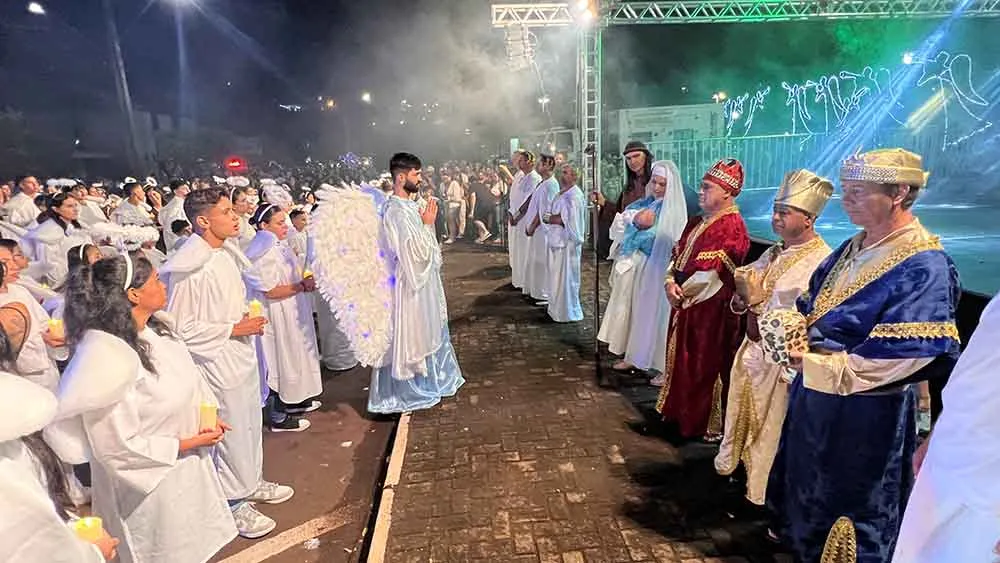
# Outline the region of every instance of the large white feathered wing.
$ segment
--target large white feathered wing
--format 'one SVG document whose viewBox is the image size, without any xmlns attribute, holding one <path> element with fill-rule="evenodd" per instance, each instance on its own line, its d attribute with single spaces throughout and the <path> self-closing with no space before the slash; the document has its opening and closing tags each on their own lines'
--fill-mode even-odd
<svg viewBox="0 0 1000 563">
<path fill-rule="evenodd" d="M 393 296 L 389 270 L 379 243 L 381 224 L 379 210 L 371 196 L 356 189 L 346 189 L 323 185 L 316 193 L 319 204 L 310 221 L 309 232 L 313 238 L 314 254 L 312 265 L 319 290 L 339 322 L 340 328 L 349 338 L 350 345 L 360 363 L 367 366 L 380 366 L 390 344 Z"/>
</svg>

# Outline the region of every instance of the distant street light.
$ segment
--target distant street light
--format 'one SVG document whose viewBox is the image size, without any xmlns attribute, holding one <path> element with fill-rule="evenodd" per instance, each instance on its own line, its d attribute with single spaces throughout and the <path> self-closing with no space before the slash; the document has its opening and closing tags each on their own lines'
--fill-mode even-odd
<svg viewBox="0 0 1000 563">
<path fill-rule="evenodd" d="M 724 91 L 720 91 L 713 94 L 712 98 L 716 103 L 720 103 L 726 100 L 728 96 L 727 95 Z"/>
<path fill-rule="evenodd" d="M 362 102 L 369 104 L 372 102 L 372 98 L 370 92 L 366 92 L 361 93 L 361 98 Z"/>
<path fill-rule="evenodd" d="M 37 2 L 30 2 L 27 6 L 27 11 L 32 14 L 37 15 L 46 15 L 46 11 L 43 5 Z"/>
</svg>

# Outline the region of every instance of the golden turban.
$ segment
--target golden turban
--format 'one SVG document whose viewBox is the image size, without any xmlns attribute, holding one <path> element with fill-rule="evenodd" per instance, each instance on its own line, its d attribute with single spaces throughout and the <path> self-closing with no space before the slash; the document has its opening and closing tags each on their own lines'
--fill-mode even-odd
<svg viewBox="0 0 1000 563">
<path fill-rule="evenodd" d="M 801 169 L 787 173 L 779 189 L 774 201 L 775 205 L 783 205 L 795 208 L 817 217 L 821 214 L 834 191 L 832 183 L 828 180 L 806 169 Z"/>
<path fill-rule="evenodd" d="M 841 181 L 857 181 L 872 182 L 880 184 L 903 184 L 918 187 L 926 186 L 929 173 L 923 170 L 921 156 L 900 148 L 880 149 L 861 154 L 856 154 L 846 159 L 841 170 Z"/>
</svg>

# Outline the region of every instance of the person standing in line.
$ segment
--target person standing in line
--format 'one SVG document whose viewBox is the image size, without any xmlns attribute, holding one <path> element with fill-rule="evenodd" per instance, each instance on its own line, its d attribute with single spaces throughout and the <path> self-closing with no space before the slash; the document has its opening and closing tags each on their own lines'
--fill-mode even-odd
<svg viewBox="0 0 1000 563">
<path fill-rule="evenodd" d="M 549 301 L 547 308 L 548 315 L 555 322 L 576 322 L 583 319 L 583 312 L 580 300 L 581 266 L 582 247 L 586 233 L 587 203 L 582 191 L 577 185 L 578 173 L 570 164 L 562 164 L 559 179 L 560 190 L 542 219 L 546 227 L 544 233 L 537 233 L 533 236 L 545 235 L 547 247 Z"/>
</svg>

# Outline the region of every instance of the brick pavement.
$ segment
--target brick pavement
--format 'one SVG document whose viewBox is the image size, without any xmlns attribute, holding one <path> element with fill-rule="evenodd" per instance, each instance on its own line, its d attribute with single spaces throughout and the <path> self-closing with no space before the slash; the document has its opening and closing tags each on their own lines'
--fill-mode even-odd
<svg viewBox="0 0 1000 563">
<path fill-rule="evenodd" d="M 624 421 L 638 419 L 655 397 L 655 390 L 641 382 L 624 381 L 618 390 L 600 388 L 592 348 L 592 298 L 585 299 L 586 321 L 566 326 L 548 322 L 543 309 L 531 306 L 510 286 L 506 255 L 500 251 L 457 244 L 446 251 L 444 275 L 449 304 L 453 342 L 468 382 L 456 397 L 412 416 L 401 480 L 396 490 L 385 560 L 392 563 L 485 561 L 562 563 L 635 562 L 756 562 L 791 561 L 782 555 L 775 556 L 763 536 L 763 523 L 740 511 L 742 488 L 716 475 L 711 465 L 715 447 L 692 443 L 681 448 L 630 432 Z M 585 256 L 583 293 L 592 295 L 593 267 Z"/>
</svg>

